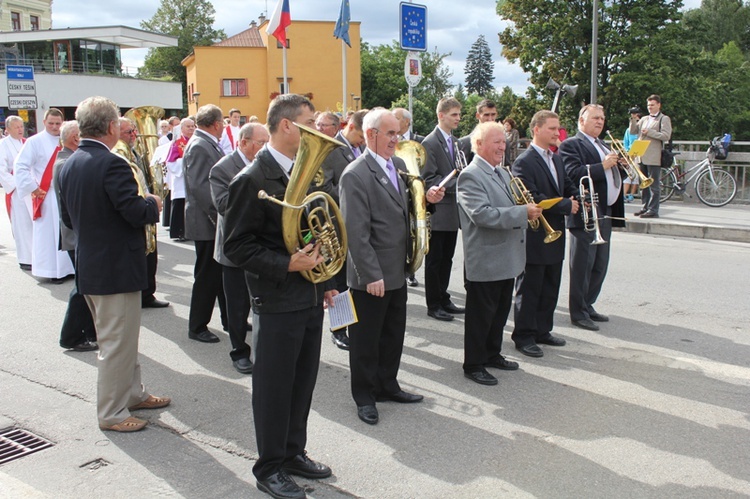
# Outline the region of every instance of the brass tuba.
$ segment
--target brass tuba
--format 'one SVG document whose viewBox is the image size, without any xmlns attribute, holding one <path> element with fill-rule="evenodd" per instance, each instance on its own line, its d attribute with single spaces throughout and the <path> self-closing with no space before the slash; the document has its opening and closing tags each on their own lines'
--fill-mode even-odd
<svg viewBox="0 0 750 499">
<path fill-rule="evenodd" d="M 425 255 L 429 252 L 429 215 L 426 210 L 425 187 L 424 181 L 420 176 L 420 172 L 424 168 L 426 160 L 426 152 L 423 146 L 415 141 L 402 141 L 397 144 L 395 155 L 405 161 L 408 173 L 399 172 L 405 176 L 410 196 L 409 216 L 410 232 L 410 251 L 407 255 L 407 266 L 409 274 L 414 274 L 421 266 Z"/>
<path fill-rule="evenodd" d="M 143 167 L 148 172 L 147 177 L 150 192 L 162 198 L 164 197 L 164 173 L 163 169 L 164 165 L 150 165 L 154 152 L 158 146 L 158 123 L 165 116 L 165 112 L 163 108 L 155 106 L 141 106 L 143 107 L 133 108 L 127 111 L 124 116 L 135 123 L 138 131 L 137 141 L 134 148 L 144 163 Z"/>
<path fill-rule="evenodd" d="M 321 165 L 330 152 L 343 144 L 311 128 L 295 123 L 300 131 L 300 142 L 290 179 L 282 201 L 275 199 L 262 190 L 258 192 L 258 197 L 283 206 L 282 213 L 282 231 L 286 249 L 290 254 L 294 254 L 309 243 L 320 244 L 319 254 L 325 259 L 312 270 L 300 272 L 304 278 L 315 284 L 328 280 L 340 271 L 345 262 L 348 248 L 346 231 L 339 208 L 331 196 L 324 192 L 314 192 L 307 194 L 312 184 L 317 185 L 317 179 L 321 178 Z M 307 217 L 303 225 L 302 216 Z"/>
<path fill-rule="evenodd" d="M 125 160 L 130 167 L 134 177 L 138 185 L 138 194 L 145 198 L 148 193 L 148 184 L 142 170 L 135 164 L 133 155 L 128 144 L 119 139 L 111 151 Z M 144 229 L 146 240 L 146 254 L 153 253 L 156 249 L 156 226 L 153 224 L 144 225 Z"/>
</svg>

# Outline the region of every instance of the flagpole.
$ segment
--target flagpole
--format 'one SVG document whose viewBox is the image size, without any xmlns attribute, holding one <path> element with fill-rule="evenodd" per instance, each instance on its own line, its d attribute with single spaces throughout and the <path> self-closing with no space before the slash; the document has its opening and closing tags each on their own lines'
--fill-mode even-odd
<svg viewBox="0 0 750 499">
<path fill-rule="evenodd" d="M 348 109 L 347 102 L 347 69 L 346 50 L 346 46 L 345 42 L 342 37 L 341 41 L 342 53 L 342 114 L 345 119 Z"/>
<path fill-rule="evenodd" d="M 282 44 L 283 62 L 283 75 L 284 95 L 289 93 L 288 81 L 287 76 L 287 49 L 285 44 Z"/>
</svg>

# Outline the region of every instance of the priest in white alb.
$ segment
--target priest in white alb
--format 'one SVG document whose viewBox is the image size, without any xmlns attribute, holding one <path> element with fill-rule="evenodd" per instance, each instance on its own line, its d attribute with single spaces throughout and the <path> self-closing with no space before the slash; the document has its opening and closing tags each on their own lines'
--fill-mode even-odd
<svg viewBox="0 0 750 499">
<path fill-rule="evenodd" d="M 232 108 L 229 112 L 229 124 L 225 126 L 219 144 L 226 156 L 230 154 L 236 149 L 239 142 L 239 134 L 241 127 L 240 123 L 241 119 L 241 110 Z"/>
<path fill-rule="evenodd" d="M 14 173 L 18 195 L 26 202 L 32 205 L 33 234 L 32 255 L 32 276 L 60 280 L 74 273 L 74 269 L 67 253 L 59 250 L 59 209 L 52 183 L 52 170 L 58 153 L 61 149 L 59 137 L 61 126 L 63 122 L 63 114 L 59 109 L 50 108 L 45 112 L 44 123 L 45 129 L 26 140 L 15 162 Z"/>
<path fill-rule="evenodd" d="M 13 174 L 14 162 L 24 144 L 24 121 L 18 116 L 9 116 L 6 120 L 6 129 L 8 136 L 0 140 L 0 183 L 5 191 L 6 205 L 11 222 L 11 226 L 16 247 L 17 260 L 22 270 L 31 270 L 32 256 L 32 234 L 33 230 L 31 214 L 31 199 L 26 203 L 21 199 L 16 188 L 16 182 Z"/>
</svg>

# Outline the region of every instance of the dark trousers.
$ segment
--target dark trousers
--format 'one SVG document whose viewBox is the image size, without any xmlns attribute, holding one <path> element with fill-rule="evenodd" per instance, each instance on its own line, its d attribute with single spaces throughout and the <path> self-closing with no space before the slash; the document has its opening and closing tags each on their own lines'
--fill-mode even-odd
<svg viewBox="0 0 750 499">
<path fill-rule="evenodd" d="M 600 245 L 590 245 L 595 237 L 593 232 L 587 232 L 582 229 L 570 229 L 570 264 L 569 309 L 571 320 L 578 321 L 589 319 L 591 313 L 595 311 L 593 307 L 600 293 L 607 272 L 610 252 L 612 228 L 610 219 L 603 219 L 599 221 L 601 236 L 609 243 Z"/>
<path fill-rule="evenodd" d="M 162 219 L 162 223 L 161 223 L 163 227 L 170 227 L 171 209 L 171 192 L 168 192 L 163 200 Z"/>
<path fill-rule="evenodd" d="M 77 273 L 70 293 L 68 305 L 61 329 L 59 343 L 62 348 L 70 348 L 86 341 L 96 341 L 97 337 L 95 327 L 91 313 L 87 303 L 83 295 L 78 292 L 77 283 Z M 75 269 L 75 251 L 69 249 L 68 254 Z"/>
<path fill-rule="evenodd" d="M 252 402 L 257 444 L 259 457 L 252 469 L 256 479 L 263 480 L 280 470 L 284 462 L 303 452 L 306 446 L 308 417 L 317 376 L 320 355 L 323 313 L 322 305 L 307 309 L 279 314 L 257 314 L 258 322 L 256 330 L 258 335 L 252 383 Z"/>
<path fill-rule="evenodd" d="M 642 209 L 652 213 L 658 214 L 660 205 L 660 178 L 662 171 L 661 166 L 645 165 L 641 165 L 641 169 L 645 175 L 655 180 L 650 187 L 641 190 L 643 205 Z"/>
<path fill-rule="evenodd" d="M 157 245 L 152 253 L 146 255 L 147 269 L 148 287 L 142 291 L 142 305 L 155 299 L 154 295 L 156 288 L 156 277 L 158 258 L 158 243 Z"/>
<path fill-rule="evenodd" d="M 189 332 L 197 333 L 207 330 L 207 326 L 211 319 L 216 300 L 218 298 L 220 309 L 222 326 L 227 327 L 226 305 L 222 283 L 222 267 L 213 257 L 215 240 L 195 241 L 196 259 L 189 315 Z"/>
<path fill-rule="evenodd" d="M 451 297 L 447 291 L 450 278 L 458 231 L 432 231 L 430 238 L 430 250 L 425 259 L 425 290 L 426 302 L 428 310 L 433 310 L 451 304 Z"/>
<path fill-rule="evenodd" d="M 173 199 L 171 202 L 171 215 L 169 229 L 169 234 L 171 239 L 176 239 L 184 237 L 184 222 L 185 198 Z"/>
<path fill-rule="evenodd" d="M 375 405 L 377 395 L 381 393 L 394 394 L 401 390 L 397 378 L 403 348 L 406 320 L 407 288 L 404 280 L 403 286 L 397 290 L 386 291 L 384 297 L 376 297 L 361 290 L 351 290 L 359 321 L 349 326 L 351 383 L 352 395 L 357 406 Z"/>
<path fill-rule="evenodd" d="M 535 344 L 537 340 L 545 339 L 549 337 L 553 327 L 555 309 L 558 301 L 562 270 L 562 261 L 554 264 L 544 265 L 527 264 L 524 271 L 516 280 L 515 288 L 516 292 L 514 304 L 514 329 L 511 338 L 518 347 Z"/>
<path fill-rule="evenodd" d="M 250 297 L 245 278 L 245 271 L 237 267 L 222 266 L 223 289 L 226 301 L 227 327 L 232 347 L 230 355 L 233 361 L 250 357 L 251 347 L 246 343 L 247 333 L 247 325 L 250 308 Z"/>
<path fill-rule="evenodd" d="M 503 332 L 511 307 L 513 292 L 513 279 L 484 282 L 465 281 L 466 299 L 465 331 L 464 338 L 464 359 L 463 368 L 464 372 L 475 372 L 483 368 L 485 364 L 500 359 Z"/>
</svg>

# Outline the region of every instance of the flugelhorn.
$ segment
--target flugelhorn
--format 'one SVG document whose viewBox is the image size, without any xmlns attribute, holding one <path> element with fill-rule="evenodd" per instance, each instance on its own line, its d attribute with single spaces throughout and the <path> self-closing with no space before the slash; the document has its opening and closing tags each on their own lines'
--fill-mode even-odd
<svg viewBox="0 0 750 499">
<path fill-rule="evenodd" d="M 407 255 L 407 267 L 410 274 L 414 274 L 421 266 L 425 255 L 429 252 L 429 215 L 426 208 L 425 187 L 424 181 L 420 176 L 426 161 L 426 152 L 423 146 L 415 141 L 402 141 L 397 144 L 395 154 L 405 162 L 408 173 L 399 172 L 405 177 L 410 196 L 409 211 L 410 237 L 410 251 Z"/>
<path fill-rule="evenodd" d="M 614 138 L 609 131 L 606 132 L 611 142 L 612 148 L 620 158 L 624 160 L 627 163 L 623 167 L 630 179 L 639 181 L 639 187 L 642 189 L 648 188 L 654 181 L 654 179 L 645 176 L 635 163 L 626 150 L 622 142 Z"/>
<path fill-rule="evenodd" d="M 262 190 L 258 192 L 258 198 L 282 205 L 282 234 L 287 251 L 292 255 L 310 243 L 319 244 L 319 254 L 323 257 L 323 261 L 311 270 L 301 272 L 302 277 L 315 284 L 328 280 L 340 271 L 345 263 L 348 248 L 346 231 L 341 213 L 338 206 L 331 196 L 321 190 L 306 195 L 315 179 L 320 177 L 319 171 L 323 162 L 330 152 L 343 144 L 311 128 L 295 123 L 300 130 L 300 142 L 295 161 L 283 201 L 272 197 Z"/>
<path fill-rule="evenodd" d="M 590 245 L 599 245 L 608 243 L 602 237 L 599 224 L 598 207 L 598 195 L 595 191 L 593 181 L 590 175 L 590 168 L 587 167 L 587 175 L 582 177 L 579 182 L 579 191 L 582 207 L 582 216 L 584 223 L 584 230 L 588 232 L 595 232 L 595 238 Z M 585 203 L 588 201 L 590 206 L 587 208 Z"/>
<path fill-rule="evenodd" d="M 511 178 L 509 187 L 516 204 L 520 205 L 535 204 L 533 197 L 526 187 L 522 180 L 512 174 L 510 167 L 505 167 Z M 533 230 L 538 230 L 541 224 L 546 234 L 544 239 L 544 243 L 550 243 L 555 241 L 563 235 L 561 231 L 553 229 L 542 214 L 537 220 L 528 220 L 529 227 Z"/>
</svg>

